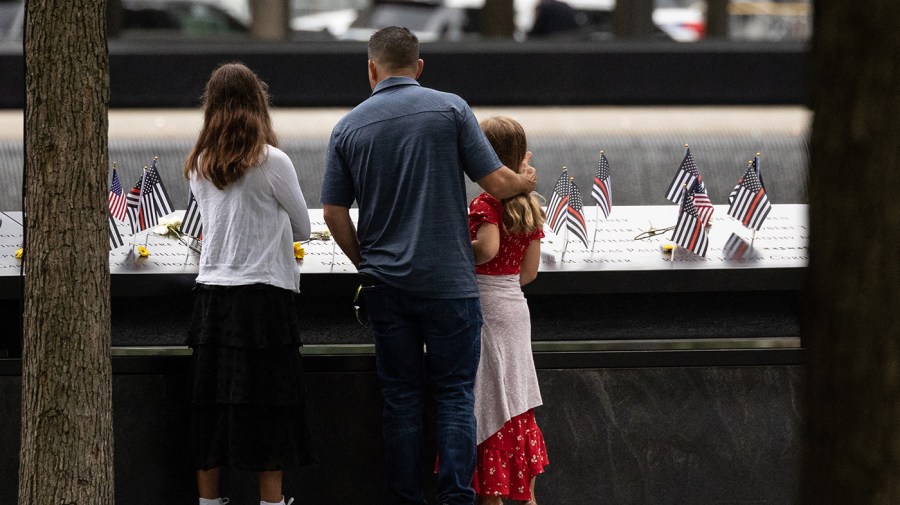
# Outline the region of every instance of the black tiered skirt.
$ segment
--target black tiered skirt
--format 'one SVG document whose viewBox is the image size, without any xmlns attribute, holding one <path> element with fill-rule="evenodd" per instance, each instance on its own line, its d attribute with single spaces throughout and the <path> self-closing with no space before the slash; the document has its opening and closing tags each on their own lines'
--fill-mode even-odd
<svg viewBox="0 0 900 505">
<path fill-rule="evenodd" d="M 243 286 L 197 285 L 193 315 L 186 343 L 193 349 L 190 384 L 191 410 L 191 461 L 196 469 L 204 470 L 224 466 L 254 471 L 278 471 L 314 461 L 305 414 L 305 396 L 299 352 L 300 342 L 299 323 L 291 291 L 263 284 Z"/>
</svg>

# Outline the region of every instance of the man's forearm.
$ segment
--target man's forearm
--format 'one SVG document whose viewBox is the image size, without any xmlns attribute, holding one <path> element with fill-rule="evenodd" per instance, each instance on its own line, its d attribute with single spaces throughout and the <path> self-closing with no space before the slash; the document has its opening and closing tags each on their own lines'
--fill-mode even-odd
<svg viewBox="0 0 900 505">
<path fill-rule="evenodd" d="M 527 194 L 534 190 L 536 178 L 533 169 L 530 172 L 518 174 L 504 166 L 477 182 L 490 194 L 496 198 L 501 200 L 521 194 Z"/>
<path fill-rule="evenodd" d="M 358 268 L 361 258 L 359 244 L 355 227 L 351 219 L 347 208 L 325 205 L 323 209 L 323 215 L 332 237 L 354 266 Z"/>
</svg>

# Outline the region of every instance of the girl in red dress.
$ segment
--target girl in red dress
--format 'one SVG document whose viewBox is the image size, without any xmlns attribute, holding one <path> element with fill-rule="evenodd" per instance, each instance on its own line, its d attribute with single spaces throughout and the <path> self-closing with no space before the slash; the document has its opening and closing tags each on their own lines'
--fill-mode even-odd
<svg viewBox="0 0 900 505">
<path fill-rule="evenodd" d="M 536 423 L 533 409 L 542 404 L 537 377 L 532 356 L 530 314 L 521 287 L 536 278 L 540 257 L 540 243 L 545 215 L 535 194 L 518 196 L 501 201 L 483 192 L 471 202 L 469 210 L 470 235 L 475 253 L 477 278 L 484 320 L 481 338 L 481 357 L 475 384 L 475 412 L 477 420 L 477 466 L 473 484 L 481 505 L 501 505 L 504 498 L 535 505 L 534 479 L 549 462 L 542 434 Z M 501 161 L 508 167 L 527 165 L 531 157 L 522 125 L 510 118 L 494 117 L 481 122 L 481 126 Z"/>
</svg>

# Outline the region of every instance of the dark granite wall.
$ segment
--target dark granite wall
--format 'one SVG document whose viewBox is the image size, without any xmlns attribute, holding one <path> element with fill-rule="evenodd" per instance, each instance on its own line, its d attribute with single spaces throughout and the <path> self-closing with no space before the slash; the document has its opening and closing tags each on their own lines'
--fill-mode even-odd
<svg viewBox="0 0 900 505">
<path fill-rule="evenodd" d="M 806 100 L 808 45 L 800 42 L 705 41 L 694 44 L 654 41 L 517 42 L 494 40 L 487 42 L 450 42 L 422 44 L 421 54 L 427 65 L 422 84 L 462 95 L 475 105 L 694 104 L 800 104 Z M 250 66 L 267 82 L 276 106 L 353 106 L 370 94 L 365 81 L 365 42 L 342 42 L 306 44 L 297 42 L 189 41 L 158 39 L 152 46 L 141 40 L 110 42 L 111 107 L 190 107 L 198 104 L 200 92 L 212 68 L 223 62 L 239 60 Z M 20 45 L 0 43 L 0 68 L 10 69 L 0 81 L 0 108 L 21 108 L 24 103 L 23 53 Z"/>
<path fill-rule="evenodd" d="M 545 405 L 537 410 L 537 418 L 546 438 L 551 463 L 537 485 L 538 503 L 563 504 L 669 505 L 746 504 L 787 505 L 794 503 L 799 460 L 798 429 L 801 416 L 797 408 L 801 367 L 797 365 L 699 366 L 565 369 L 548 367 L 538 371 Z M 304 504 L 377 504 L 383 468 L 380 437 L 380 399 L 370 363 L 352 372 L 311 371 L 307 374 L 309 418 L 320 460 L 318 464 L 286 473 L 285 490 Z M 114 381 L 117 504 L 195 503 L 193 474 L 183 461 L 185 411 L 183 402 L 184 358 L 175 358 L 159 372 L 118 369 Z M 0 369 L 0 504 L 15 504 L 21 378 L 10 372 L 11 365 Z M 227 472 L 223 488 L 235 504 L 255 502 L 255 477 L 243 472 Z"/>
</svg>

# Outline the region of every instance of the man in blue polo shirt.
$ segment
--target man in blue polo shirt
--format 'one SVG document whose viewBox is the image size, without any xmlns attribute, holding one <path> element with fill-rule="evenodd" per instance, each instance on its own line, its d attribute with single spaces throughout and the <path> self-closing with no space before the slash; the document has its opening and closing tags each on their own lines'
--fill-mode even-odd
<svg viewBox="0 0 900 505">
<path fill-rule="evenodd" d="M 484 190 L 501 199 L 535 190 L 535 170 L 524 162 L 518 173 L 501 164 L 465 101 L 457 96 L 422 87 L 416 81 L 423 69 L 416 38 L 407 28 L 387 27 L 373 34 L 368 45 L 368 75 L 373 94 L 336 124 L 329 141 L 321 199 L 325 220 L 338 245 L 357 267 L 375 341 L 376 361 L 384 401 L 383 424 L 389 504 L 425 504 L 422 429 L 423 396 L 426 384 L 435 398 L 439 464 L 437 498 L 442 505 L 473 505 L 475 498 L 471 483 L 475 466 L 475 428 L 473 386 L 479 358 L 482 319 L 474 270 L 474 257 L 468 233 L 464 176 L 478 183 Z M 355 200 L 359 209 L 357 228 L 350 219 L 349 209 Z M 427 350 L 427 366 L 423 366 L 423 343 Z"/>
</svg>

